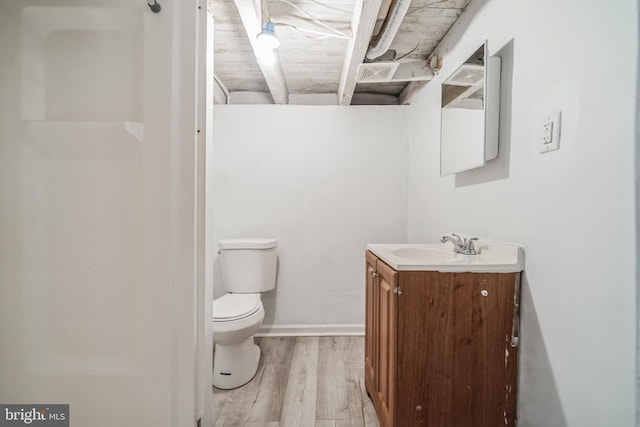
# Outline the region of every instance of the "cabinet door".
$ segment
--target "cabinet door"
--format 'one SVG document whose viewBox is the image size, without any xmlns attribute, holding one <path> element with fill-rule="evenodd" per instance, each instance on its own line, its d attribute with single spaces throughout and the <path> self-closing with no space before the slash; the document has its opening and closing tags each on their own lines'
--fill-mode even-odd
<svg viewBox="0 0 640 427">
<path fill-rule="evenodd" d="M 517 379 L 517 347 L 511 347 L 512 335 L 516 320 L 514 305 L 519 287 L 519 274 L 475 273 L 454 274 L 453 286 L 456 313 L 453 324 L 455 334 L 453 361 L 455 368 L 453 372 L 453 399 L 456 409 L 456 425 L 471 425 L 482 427 L 504 426 L 509 427 L 515 426 L 515 403 Z"/>
<path fill-rule="evenodd" d="M 379 345 L 378 330 L 378 288 L 376 266 L 377 258 L 368 251 L 366 254 L 366 287 L 365 291 L 366 295 L 365 320 L 365 386 L 369 394 L 373 397 L 377 387 L 376 379 L 377 363 L 377 357 Z"/>
<path fill-rule="evenodd" d="M 397 272 L 379 260 L 376 265 L 379 276 L 379 302 L 378 306 L 379 316 L 379 322 L 378 370 L 375 375 L 378 379 L 377 390 L 377 396 L 379 403 L 379 417 L 383 427 L 389 427 L 394 425 L 394 421 L 396 373 L 396 294 L 394 290 L 397 285 Z"/>
<path fill-rule="evenodd" d="M 402 398 L 397 400 L 396 419 L 397 426 L 408 427 L 419 426 L 476 427 L 515 426 L 515 401 L 517 366 L 517 348 L 511 347 L 512 331 L 514 327 L 514 304 L 519 282 L 519 274 L 411 272 L 401 274 L 399 282 L 402 294 L 398 299 L 398 351 L 397 392 Z"/>
</svg>

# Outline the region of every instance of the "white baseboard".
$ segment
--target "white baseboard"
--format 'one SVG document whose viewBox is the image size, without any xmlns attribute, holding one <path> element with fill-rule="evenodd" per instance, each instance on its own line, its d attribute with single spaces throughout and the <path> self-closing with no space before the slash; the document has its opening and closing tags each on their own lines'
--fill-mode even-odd
<svg viewBox="0 0 640 427">
<path fill-rule="evenodd" d="M 364 336 L 364 324 L 302 324 L 300 325 L 290 324 L 288 325 L 262 325 L 260 329 L 255 336 L 260 337 L 293 336 Z"/>
</svg>

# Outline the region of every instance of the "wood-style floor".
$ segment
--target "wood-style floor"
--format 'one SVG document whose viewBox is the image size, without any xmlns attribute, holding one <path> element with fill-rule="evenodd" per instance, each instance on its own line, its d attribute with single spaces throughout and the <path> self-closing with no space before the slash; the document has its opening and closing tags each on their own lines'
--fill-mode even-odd
<svg viewBox="0 0 640 427">
<path fill-rule="evenodd" d="M 214 427 L 379 427 L 373 406 L 365 390 L 364 381 L 364 337 L 276 337 L 271 338 L 256 338 L 256 343 L 262 348 L 262 355 L 256 376 L 248 384 L 233 390 L 213 389 Z"/>
</svg>

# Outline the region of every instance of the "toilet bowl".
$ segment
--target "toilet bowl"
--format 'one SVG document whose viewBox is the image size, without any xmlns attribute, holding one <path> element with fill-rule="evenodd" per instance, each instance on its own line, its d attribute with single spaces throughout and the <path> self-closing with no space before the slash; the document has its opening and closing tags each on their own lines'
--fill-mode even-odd
<svg viewBox="0 0 640 427">
<path fill-rule="evenodd" d="M 222 389 L 230 389 L 242 386 L 251 380 L 257 371 L 260 355 L 260 348 L 254 344 L 253 335 L 259 330 L 265 315 L 260 292 L 269 291 L 275 287 L 276 271 L 276 239 L 232 239 L 219 241 L 222 271 L 223 287 L 228 293 L 213 301 L 213 339 L 214 343 L 213 386 Z"/>
<path fill-rule="evenodd" d="M 259 294 L 227 294 L 222 297 L 214 300 L 213 313 L 213 339 L 215 343 L 214 364 L 214 384 L 217 388 L 226 389 L 236 388 L 249 382 L 255 374 L 259 363 L 260 353 L 259 347 L 254 344 L 253 336 L 259 329 L 264 318 L 264 310 Z"/>
</svg>

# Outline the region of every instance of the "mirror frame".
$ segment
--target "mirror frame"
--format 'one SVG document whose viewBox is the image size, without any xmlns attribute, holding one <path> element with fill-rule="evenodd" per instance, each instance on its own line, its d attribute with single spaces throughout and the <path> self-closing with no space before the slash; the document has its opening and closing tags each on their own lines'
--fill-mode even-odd
<svg viewBox="0 0 640 427">
<path fill-rule="evenodd" d="M 462 67 L 470 61 L 479 50 L 483 50 L 483 107 L 484 112 L 483 117 L 482 135 L 472 139 L 481 140 L 482 147 L 470 147 L 482 150 L 477 150 L 481 155 L 474 157 L 473 164 L 467 163 L 461 165 L 450 162 L 451 158 L 445 158 L 443 147 L 447 142 L 443 136 L 443 115 L 442 95 L 440 105 L 440 176 L 445 176 L 484 166 L 487 161 L 495 159 L 498 155 L 499 146 L 500 85 L 501 63 L 500 57 L 489 55 L 488 41 L 486 41 L 477 49 L 441 83 L 441 92 L 449 79 L 460 71 Z M 464 126 L 459 128 L 464 131 Z"/>
</svg>

